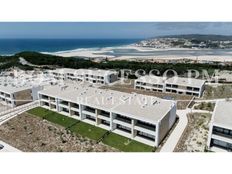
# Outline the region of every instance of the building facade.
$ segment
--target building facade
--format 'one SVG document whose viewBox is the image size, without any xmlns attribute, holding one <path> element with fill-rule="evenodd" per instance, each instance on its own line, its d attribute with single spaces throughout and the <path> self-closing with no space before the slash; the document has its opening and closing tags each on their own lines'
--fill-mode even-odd
<svg viewBox="0 0 232 174">
<path fill-rule="evenodd" d="M 187 78 L 177 77 L 167 78 L 155 76 L 144 76 L 135 80 L 134 88 L 136 89 L 140 89 L 150 91 L 154 91 L 172 93 L 187 95 L 190 95 L 198 97 L 201 97 L 203 93 L 205 85 L 205 81 L 203 80 L 195 79 L 191 78 Z"/>
<path fill-rule="evenodd" d="M 41 86 L 34 86 L 32 87 L 28 87 L 17 89 L 19 88 L 8 89 L 10 88 L 4 88 L 4 89 L 0 87 L 0 100 L 1 104 L 6 105 L 12 107 L 20 106 L 21 105 L 34 101 L 38 99 L 38 91 L 42 90 L 44 88 Z"/>
<path fill-rule="evenodd" d="M 77 86 L 70 86 L 54 86 L 49 89 L 40 91 L 39 94 L 40 105 L 43 107 L 60 113 L 102 128 L 151 146 L 158 146 L 164 138 L 173 125 L 176 119 L 176 104 L 174 101 L 164 100 L 159 98 L 137 94 L 132 94 L 109 90 L 98 89 L 89 87 Z"/>
<path fill-rule="evenodd" d="M 50 71 L 50 73 L 55 79 L 60 80 L 69 80 L 81 82 L 88 82 L 94 84 L 109 84 L 114 82 L 118 80 L 118 73 L 115 71 L 108 70 L 92 69 L 77 69 L 61 68 L 63 69 L 58 69 Z"/>
<path fill-rule="evenodd" d="M 49 77 L 44 76 L 41 74 L 33 76 L 25 74 L 20 75 L 22 76 L 16 77 L 8 76 L 4 76 L 0 77 L 0 103 L 7 106 L 14 107 L 28 103 L 38 99 L 38 91 L 42 90 L 45 87 L 43 86 L 47 86 L 51 85 L 49 84 L 54 80 Z"/>
<path fill-rule="evenodd" d="M 207 143 L 209 150 L 214 151 L 232 151 L 232 101 L 228 101 L 224 100 L 226 101 L 219 101 L 217 102 L 213 113 L 212 118 L 210 125 L 208 141 Z"/>
</svg>

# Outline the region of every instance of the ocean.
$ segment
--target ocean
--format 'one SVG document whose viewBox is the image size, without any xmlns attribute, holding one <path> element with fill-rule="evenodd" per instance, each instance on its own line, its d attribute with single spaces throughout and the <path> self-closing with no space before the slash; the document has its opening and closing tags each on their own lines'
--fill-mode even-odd
<svg viewBox="0 0 232 174">
<path fill-rule="evenodd" d="M 70 50 L 78 49 L 83 48 L 99 48 L 110 47 L 127 45 L 135 43 L 139 41 L 139 39 L 0 39 L 0 55 L 9 55 L 24 51 L 28 51 L 49 52 L 54 52 Z"/>
</svg>

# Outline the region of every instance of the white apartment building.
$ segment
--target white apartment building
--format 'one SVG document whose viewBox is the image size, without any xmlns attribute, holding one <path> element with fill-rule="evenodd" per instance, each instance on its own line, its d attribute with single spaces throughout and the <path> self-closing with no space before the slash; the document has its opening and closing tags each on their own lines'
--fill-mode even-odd
<svg viewBox="0 0 232 174">
<path fill-rule="evenodd" d="M 226 101 L 219 101 L 217 102 L 212 116 L 212 120 L 211 120 L 209 133 L 208 142 L 207 144 L 209 149 L 213 151 L 232 151 L 232 101 L 228 101 L 224 100 Z"/>
<path fill-rule="evenodd" d="M 39 85 L 25 84 L 16 83 L 12 81 L 7 80 L 9 81 L 6 83 L 4 83 L 1 78 L 0 81 L 0 103 L 4 105 L 6 105 L 12 107 L 18 106 L 38 99 L 38 92 L 40 89 L 41 91 L 43 87 Z"/>
<path fill-rule="evenodd" d="M 203 93 L 205 84 L 205 80 L 203 80 L 191 78 L 175 77 L 169 78 L 154 76 L 150 76 L 146 75 L 148 76 L 143 76 L 135 80 L 134 88 L 137 89 L 141 89 L 150 91 L 167 92 L 179 94 L 191 95 L 199 97 L 201 97 Z"/>
<path fill-rule="evenodd" d="M 79 69 L 61 68 L 63 69 L 58 69 L 50 71 L 50 74 L 54 76 L 53 77 L 59 80 L 71 80 L 81 82 L 88 82 L 94 84 L 109 84 L 114 82 L 118 80 L 118 73 L 115 71 L 109 70 L 91 69 Z"/>
<path fill-rule="evenodd" d="M 66 86 L 61 86 L 57 85 L 45 90 L 39 91 L 39 95 L 40 105 L 43 107 L 60 113 L 102 128 L 146 144 L 157 147 L 164 138 L 173 125 L 176 119 L 176 103 L 173 101 L 160 99 L 160 98 L 133 93 L 133 94 L 126 93 L 110 90 L 106 90 L 90 87 L 76 86 L 72 85 Z"/>
<path fill-rule="evenodd" d="M 12 107 L 18 106 L 36 100 L 38 100 L 38 91 L 42 90 L 45 86 L 49 86 L 50 84 L 54 79 L 53 79 L 42 74 L 32 76 L 27 74 L 22 74 L 19 76 L 1 76 L 0 79 L 0 103 L 4 105 L 6 105 Z"/>
</svg>

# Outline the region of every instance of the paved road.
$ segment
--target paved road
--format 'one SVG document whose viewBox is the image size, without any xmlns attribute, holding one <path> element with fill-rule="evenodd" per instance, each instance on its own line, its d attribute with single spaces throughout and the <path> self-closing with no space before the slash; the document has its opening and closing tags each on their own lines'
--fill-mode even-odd
<svg viewBox="0 0 232 174">
<path fill-rule="evenodd" d="M 178 142 L 181 137 L 182 133 L 184 132 L 185 128 L 187 125 L 188 124 L 187 113 L 191 112 L 191 109 L 186 109 L 184 110 L 177 110 L 177 114 L 179 117 L 179 121 L 177 125 L 161 149 L 160 152 L 173 152 Z"/>
<path fill-rule="evenodd" d="M 173 152 L 176 146 L 184 131 L 188 123 L 187 114 L 192 112 L 199 113 L 211 113 L 213 112 L 202 110 L 196 110 L 188 108 L 184 110 L 177 110 L 177 114 L 179 117 L 179 121 L 177 125 L 161 149 L 161 152 Z"/>
<path fill-rule="evenodd" d="M 14 147 L 0 140 L 0 144 L 1 144 L 5 147 L 1 150 L 0 151 L 1 152 L 22 152 L 18 149 L 17 149 Z"/>
</svg>

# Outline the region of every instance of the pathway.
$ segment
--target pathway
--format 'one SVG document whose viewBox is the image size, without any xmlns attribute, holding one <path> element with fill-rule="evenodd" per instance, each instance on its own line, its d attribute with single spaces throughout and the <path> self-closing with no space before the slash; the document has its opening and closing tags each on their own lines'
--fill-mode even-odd
<svg viewBox="0 0 232 174">
<path fill-rule="evenodd" d="M 39 102 L 38 100 L 36 101 L 29 103 L 13 108 L 7 110 L 2 112 L 0 112 L 0 125 L 16 116 L 22 113 L 34 108 L 39 106 Z"/>
</svg>

